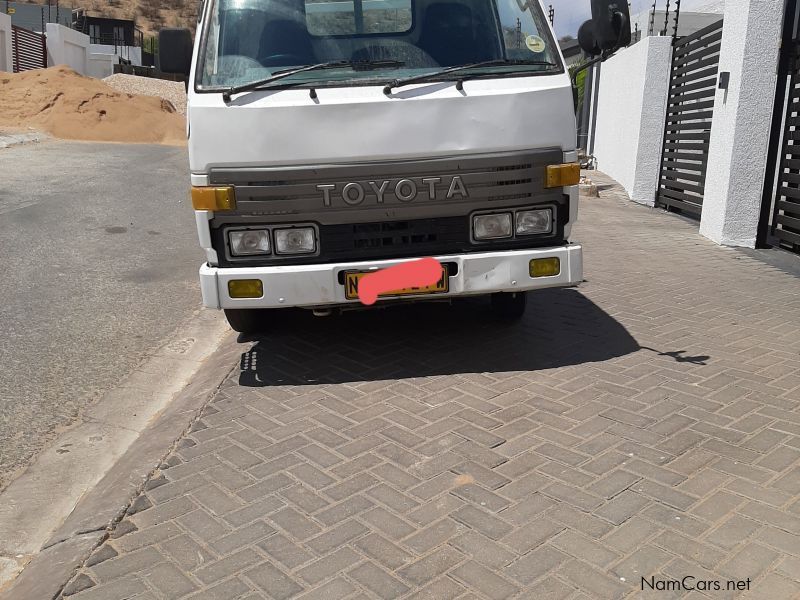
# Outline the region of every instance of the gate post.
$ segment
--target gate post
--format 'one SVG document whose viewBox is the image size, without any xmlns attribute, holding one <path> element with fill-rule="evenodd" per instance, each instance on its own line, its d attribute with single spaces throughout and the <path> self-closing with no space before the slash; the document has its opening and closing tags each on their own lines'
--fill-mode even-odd
<svg viewBox="0 0 800 600">
<path fill-rule="evenodd" d="M 13 56 L 12 30 L 11 17 L 3 13 L 0 13 L 0 71 L 13 72 Z"/>
<path fill-rule="evenodd" d="M 16 73 L 20 71 L 19 44 L 20 44 L 19 39 L 18 31 L 16 27 L 12 25 L 12 35 L 13 71 Z"/>
<path fill-rule="evenodd" d="M 777 79 L 777 67 L 785 0 L 726 0 L 719 68 L 719 86 L 727 85 L 726 90 L 718 87 L 715 99 L 700 233 L 721 245 L 755 247 L 765 178 L 771 120 Z"/>
</svg>

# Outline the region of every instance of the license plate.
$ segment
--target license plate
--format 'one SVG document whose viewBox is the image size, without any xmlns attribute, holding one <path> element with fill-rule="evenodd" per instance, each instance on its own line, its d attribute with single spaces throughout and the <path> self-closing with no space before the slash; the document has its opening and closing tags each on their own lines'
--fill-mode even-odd
<svg viewBox="0 0 800 600">
<path fill-rule="evenodd" d="M 422 287 L 412 287 L 389 291 L 379 294 L 379 297 L 392 297 L 410 295 L 418 295 L 444 293 L 448 292 L 449 288 L 449 282 L 447 274 L 447 268 L 443 264 L 441 278 L 435 283 L 431 285 Z M 348 300 L 358 299 L 358 284 L 361 278 L 377 271 L 364 271 L 362 272 L 346 272 L 344 275 L 345 295 Z"/>
</svg>

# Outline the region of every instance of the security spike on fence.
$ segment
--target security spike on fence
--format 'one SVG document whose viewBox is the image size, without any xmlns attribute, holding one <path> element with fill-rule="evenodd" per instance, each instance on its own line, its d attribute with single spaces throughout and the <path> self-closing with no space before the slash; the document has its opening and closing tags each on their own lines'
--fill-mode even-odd
<svg viewBox="0 0 800 600">
<path fill-rule="evenodd" d="M 676 0 L 675 14 L 674 19 L 673 36 L 673 44 L 677 40 L 678 36 L 679 21 L 681 0 Z"/>
</svg>

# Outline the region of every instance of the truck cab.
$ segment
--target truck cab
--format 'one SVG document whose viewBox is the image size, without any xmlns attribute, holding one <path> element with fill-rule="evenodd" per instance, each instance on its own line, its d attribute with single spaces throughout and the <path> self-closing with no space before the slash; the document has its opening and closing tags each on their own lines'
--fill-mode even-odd
<svg viewBox="0 0 800 600">
<path fill-rule="evenodd" d="M 300 306 L 325 315 L 333 310 L 359 307 L 358 280 L 365 274 L 417 258 L 434 257 L 441 265 L 441 279 L 433 285 L 387 291 L 376 304 L 489 295 L 500 314 L 521 316 L 527 291 L 578 285 L 582 280 L 582 247 L 569 237 L 578 215 L 578 170 L 572 86 L 550 24 L 538 0 L 205 0 L 189 60 L 183 59 L 188 76 L 188 142 L 193 204 L 200 243 L 205 254 L 199 277 L 205 306 L 224 310 L 233 329 L 247 333 L 260 329 L 267 311 Z M 161 40 L 162 50 L 179 45 L 169 34 Z"/>
</svg>

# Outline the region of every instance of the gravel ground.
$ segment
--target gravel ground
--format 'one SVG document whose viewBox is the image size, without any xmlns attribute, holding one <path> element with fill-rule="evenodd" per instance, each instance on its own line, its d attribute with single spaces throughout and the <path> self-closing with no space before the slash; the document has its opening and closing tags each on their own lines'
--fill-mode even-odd
<svg viewBox="0 0 800 600">
<path fill-rule="evenodd" d="M 184 83 L 118 73 L 105 78 L 104 80 L 107 84 L 121 92 L 164 98 L 172 103 L 180 114 L 186 114 L 186 95 Z"/>
<path fill-rule="evenodd" d="M 191 209 L 186 207 L 188 157 L 185 148 L 159 145 L 52 141 L 40 144 L 26 144 L 0 150 L 0 254 L 3 264 L 0 295 L 0 489 L 93 401 L 114 388 L 199 307 L 197 233 Z M 0 554 L 8 542 L 0 532 Z M 58 248 L 53 252 L 49 241 L 58 239 Z M 88 179 L 74 176 L 78 173 L 93 173 Z M 3 561 L 0 555 L 0 578 L 2 582 Z M 5 507 L 0 499 L 0 521 Z"/>
</svg>

